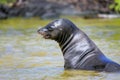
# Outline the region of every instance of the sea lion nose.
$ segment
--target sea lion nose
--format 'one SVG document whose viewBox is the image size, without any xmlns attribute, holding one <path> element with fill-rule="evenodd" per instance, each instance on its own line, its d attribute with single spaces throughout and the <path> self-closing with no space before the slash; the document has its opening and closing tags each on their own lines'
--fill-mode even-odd
<svg viewBox="0 0 120 80">
<path fill-rule="evenodd" d="M 41 31 L 41 29 L 38 29 L 37 32 L 40 33 Z"/>
<path fill-rule="evenodd" d="M 39 29 L 36 31 L 40 34 L 43 34 L 48 31 L 47 29 L 43 28 Z"/>
<path fill-rule="evenodd" d="M 43 33 L 43 29 L 41 28 L 36 31 L 40 34 Z"/>
</svg>

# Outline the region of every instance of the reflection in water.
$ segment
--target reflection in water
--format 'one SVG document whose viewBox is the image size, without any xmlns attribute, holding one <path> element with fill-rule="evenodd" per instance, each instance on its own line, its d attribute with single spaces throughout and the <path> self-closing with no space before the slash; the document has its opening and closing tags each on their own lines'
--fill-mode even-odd
<svg viewBox="0 0 120 80">
<path fill-rule="evenodd" d="M 5 53 L 7 54 L 12 53 L 13 50 L 13 46 L 10 44 L 6 44 L 5 49 Z"/>
<path fill-rule="evenodd" d="M 94 71 L 74 70 L 64 70 L 63 66 L 64 62 L 62 55 L 62 53 L 57 43 L 51 40 L 47 40 L 43 39 L 40 35 L 38 35 L 35 29 L 17 30 L 11 29 L 6 30 L 8 31 L 0 30 L 0 80 L 120 80 L 120 74 L 116 73 L 95 72 Z M 120 42 L 120 36 L 119 38 L 120 32 L 120 28 L 118 27 L 100 27 L 102 28 L 96 27 L 81 27 L 81 29 L 85 31 L 94 41 L 105 54 L 106 55 L 110 58 L 119 63 L 120 63 L 120 46 L 119 48 Z"/>
</svg>

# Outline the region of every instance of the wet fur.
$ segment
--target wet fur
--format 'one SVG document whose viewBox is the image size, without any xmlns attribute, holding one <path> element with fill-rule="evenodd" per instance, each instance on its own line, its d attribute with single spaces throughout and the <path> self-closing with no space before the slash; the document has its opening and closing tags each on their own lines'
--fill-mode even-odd
<svg viewBox="0 0 120 80">
<path fill-rule="evenodd" d="M 49 39 L 51 39 L 57 41 L 60 46 L 61 49 L 63 53 L 65 63 L 64 68 L 67 69 L 74 69 L 91 70 L 98 71 L 115 72 L 120 71 L 120 65 L 109 59 L 104 55 L 94 43 L 84 32 L 79 29 L 70 21 L 66 19 L 58 19 L 60 20 L 56 20 L 50 23 L 43 28 L 39 29 L 38 32 L 39 33 L 43 35 L 45 37 L 46 35 L 50 35 L 46 38 Z"/>
</svg>

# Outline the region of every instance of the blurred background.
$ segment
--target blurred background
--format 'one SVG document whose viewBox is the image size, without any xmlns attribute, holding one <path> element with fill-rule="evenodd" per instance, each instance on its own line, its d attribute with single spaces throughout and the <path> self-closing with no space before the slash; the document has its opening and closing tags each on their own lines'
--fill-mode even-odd
<svg viewBox="0 0 120 80">
<path fill-rule="evenodd" d="M 0 3 L 0 18 L 3 19 L 11 17 L 19 17 L 17 16 L 26 17 L 34 17 L 36 16 L 41 18 L 42 19 L 57 18 L 61 15 L 76 15 L 86 18 L 107 18 L 105 17 L 111 18 L 116 17 L 120 17 L 119 15 L 120 9 L 120 0 L 93 0 L 95 1 L 91 0 L 1 0 Z M 106 14 L 111 14 L 109 15 L 104 15 Z"/>
<path fill-rule="evenodd" d="M 120 0 L 0 0 L 0 80 L 120 80 L 120 74 L 114 73 L 95 72 L 91 71 L 73 70 L 68 71 L 63 69 L 64 63 L 64 61 L 63 56 L 58 44 L 54 41 L 50 40 L 46 40 L 41 37 L 37 32 L 38 28 L 44 27 L 44 26 L 55 19 L 64 18 L 66 18 L 70 20 L 90 37 L 100 49 L 107 57 L 118 63 L 120 63 Z"/>
</svg>

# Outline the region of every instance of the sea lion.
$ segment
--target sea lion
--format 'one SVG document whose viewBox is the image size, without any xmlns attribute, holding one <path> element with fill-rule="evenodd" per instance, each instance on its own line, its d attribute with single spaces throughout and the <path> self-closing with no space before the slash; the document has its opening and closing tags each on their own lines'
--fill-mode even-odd
<svg viewBox="0 0 120 80">
<path fill-rule="evenodd" d="M 50 39 L 54 40 L 58 42 L 61 49 L 63 53 L 65 63 L 64 66 L 65 69 L 74 69 L 89 70 L 100 71 L 111 72 L 115 72 L 120 71 L 120 65 L 113 61 L 112 61 L 106 57 L 94 43 L 87 35 L 73 24 L 70 20 L 66 19 L 57 19 L 59 20 L 55 20 L 44 27 L 38 30 L 37 32 L 42 35 L 45 39 Z"/>
</svg>

